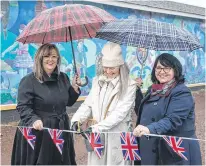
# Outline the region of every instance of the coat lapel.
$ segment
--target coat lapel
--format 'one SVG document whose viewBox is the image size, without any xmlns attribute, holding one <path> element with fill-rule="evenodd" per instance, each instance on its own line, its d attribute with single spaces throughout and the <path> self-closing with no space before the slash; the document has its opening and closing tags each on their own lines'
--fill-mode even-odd
<svg viewBox="0 0 206 166">
<path fill-rule="evenodd" d="M 104 110 L 102 110 L 101 117 L 102 121 L 104 119 L 105 115 L 105 113 L 107 113 L 111 107 L 112 104 L 113 106 L 112 102 L 113 103 L 115 99 L 115 95 L 119 92 L 119 82 L 112 91 L 108 97 L 108 99 L 105 106 L 104 105 Z M 107 109 L 108 107 L 108 111 Z"/>
<path fill-rule="evenodd" d="M 145 102 L 152 102 L 156 101 L 160 99 L 160 98 L 161 97 L 156 95 L 151 97 L 151 95 L 150 97 L 151 93 L 147 93 L 147 94 L 142 100 L 138 110 L 138 117 L 136 125 L 139 124 L 140 119 L 142 111 L 142 107 Z"/>
<path fill-rule="evenodd" d="M 150 93 L 149 93 L 142 99 L 141 104 L 148 100 L 150 96 Z"/>
<path fill-rule="evenodd" d="M 103 94 L 106 95 L 106 96 L 101 97 L 101 91 L 104 89 L 102 89 L 104 85 L 101 86 L 98 82 L 98 85 L 96 89 L 96 95 L 95 95 L 96 97 L 95 102 L 98 106 L 98 110 L 99 110 L 96 116 L 98 116 L 98 121 L 103 120 L 105 115 L 106 110 L 108 106 L 110 107 L 109 105 L 112 99 L 112 101 L 111 106 L 113 102 L 113 98 L 115 98 L 115 96 L 119 91 L 119 80 L 114 80 L 113 82 L 109 84 L 107 88 L 109 88 L 105 91 L 109 91 L 108 90 L 111 92 L 108 94 Z M 106 98 L 106 102 L 103 106 L 103 100 L 105 100 Z"/>
<path fill-rule="evenodd" d="M 107 106 L 108 106 L 113 97 L 119 92 L 119 82 L 117 85 L 113 90 L 111 94 L 108 99 Z"/>
</svg>

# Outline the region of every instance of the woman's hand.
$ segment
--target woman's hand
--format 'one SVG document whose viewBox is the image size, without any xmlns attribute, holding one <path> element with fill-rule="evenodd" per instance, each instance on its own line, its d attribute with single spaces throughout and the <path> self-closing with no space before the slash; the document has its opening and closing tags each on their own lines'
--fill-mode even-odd
<svg viewBox="0 0 206 166">
<path fill-rule="evenodd" d="M 71 129 L 71 130 L 76 131 L 78 130 L 79 126 L 78 127 L 78 122 L 76 121 L 72 124 Z"/>
<path fill-rule="evenodd" d="M 77 86 L 81 84 L 81 82 L 79 76 L 76 74 L 75 74 L 73 79 L 72 82 L 72 86 L 74 90 L 78 93 L 79 93 L 79 86 Z"/>
<path fill-rule="evenodd" d="M 42 130 L 43 128 L 43 122 L 40 120 L 36 120 L 33 124 L 33 128 L 37 130 Z"/>
<path fill-rule="evenodd" d="M 134 136 L 139 137 L 140 137 L 145 134 L 150 134 L 150 132 L 148 128 L 142 125 L 139 125 L 134 129 L 133 134 Z"/>
<path fill-rule="evenodd" d="M 140 88 L 143 84 L 143 80 L 139 77 L 140 78 L 136 78 L 135 80 L 137 84 L 138 87 Z"/>
<path fill-rule="evenodd" d="M 75 121 L 72 125 L 71 130 L 79 132 L 83 132 L 82 131 L 81 125 L 82 125 L 79 121 Z"/>
</svg>

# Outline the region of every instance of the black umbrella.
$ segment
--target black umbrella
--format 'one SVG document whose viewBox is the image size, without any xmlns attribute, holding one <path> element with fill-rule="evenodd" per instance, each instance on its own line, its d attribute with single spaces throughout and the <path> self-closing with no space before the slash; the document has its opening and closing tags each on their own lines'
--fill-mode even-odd
<svg viewBox="0 0 206 166">
<path fill-rule="evenodd" d="M 170 23 L 160 22 L 154 20 L 138 19 L 119 19 L 121 20 L 116 20 L 108 23 L 103 26 L 97 33 L 96 37 L 116 43 L 135 47 L 144 48 L 152 50 L 169 51 L 192 51 L 201 47 L 202 47 L 196 37 L 186 30 L 178 27 Z M 147 60 L 144 58 L 144 62 Z M 148 56 L 148 51 L 146 57 Z M 143 62 L 142 68 L 144 64 Z"/>
</svg>

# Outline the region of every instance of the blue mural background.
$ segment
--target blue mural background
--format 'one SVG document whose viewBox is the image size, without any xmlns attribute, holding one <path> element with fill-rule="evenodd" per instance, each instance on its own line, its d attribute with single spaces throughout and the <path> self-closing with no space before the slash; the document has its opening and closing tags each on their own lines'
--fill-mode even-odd
<svg viewBox="0 0 206 166">
<path fill-rule="evenodd" d="M 26 25 L 35 17 L 37 13 L 49 8 L 65 4 L 66 3 L 72 3 L 72 1 L 46 1 L 48 2 L 40 1 L 2 1 L 1 20 L 1 105 L 16 104 L 17 92 L 21 78 L 32 71 L 34 55 L 39 46 L 40 45 L 32 44 L 28 44 L 24 45 L 16 41 L 16 39 Z M 185 28 L 196 36 L 197 36 L 203 46 L 205 46 L 205 34 L 204 31 L 205 29 L 203 20 L 182 17 L 165 14 L 161 14 L 118 7 L 88 2 L 83 2 L 83 3 L 97 6 L 107 11 L 119 19 L 122 18 L 132 18 L 134 19 L 139 18 L 152 19 L 164 22 L 172 23 L 179 27 Z M 86 96 L 90 90 L 92 78 L 95 76 L 95 61 L 102 48 L 106 41 L 94 38 L 96 39 L 87 39 L 76 41 L 74 40 L 75 54 L 77 61 L 78 71 L 80 72 L 82 79 L 86 74 L 89 79 L 89 84 L 81 89 L 82 91 L 82 96 Z M 205 47 L 204 48 L 196 50 L 190 53 L 188 52 L 168 51 L 178 58 L 182 63 L 186 80 L 188 84 L 199 83 L 205 82 Z M 130 68 L 130 74 L 132 78 L 140 77 L 141 63 L 140 59 L 145 53 L 145 49 L 122 46 L 123 55 Z M 73 67 L 72 62 L 71 47 L 70 43 L 56 43 L 62 57 L 61 71 L 66 72 L 71 79 L 73 76 Z M 151 77 L 151 72 L 155 58 L 162 52 L 150 50 L 149 55 L 144 66 L 142 76 L 144 83 L 142 88 L 147 89 L 151 84 L 150 75 Z M 27 62 L 26 64 L 20 61 L 21 58 L 26 58 Z"/>
</svg>

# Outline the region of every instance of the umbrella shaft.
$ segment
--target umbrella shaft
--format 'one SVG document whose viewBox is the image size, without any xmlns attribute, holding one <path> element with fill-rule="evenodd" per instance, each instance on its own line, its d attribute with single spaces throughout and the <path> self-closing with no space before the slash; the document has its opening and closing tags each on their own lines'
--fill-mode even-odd
<svg viewBox="0 0 206 166">
<path fill-rule="evenodd" d="M 74 65 L 74 70 L 76 74 L 77 72 L 76 63 L 74 51 L 72 39 L 71 28 L 70 26 L 69 29 L 70 39 L 71 43 L 72 53 Z"/>
</svg>

